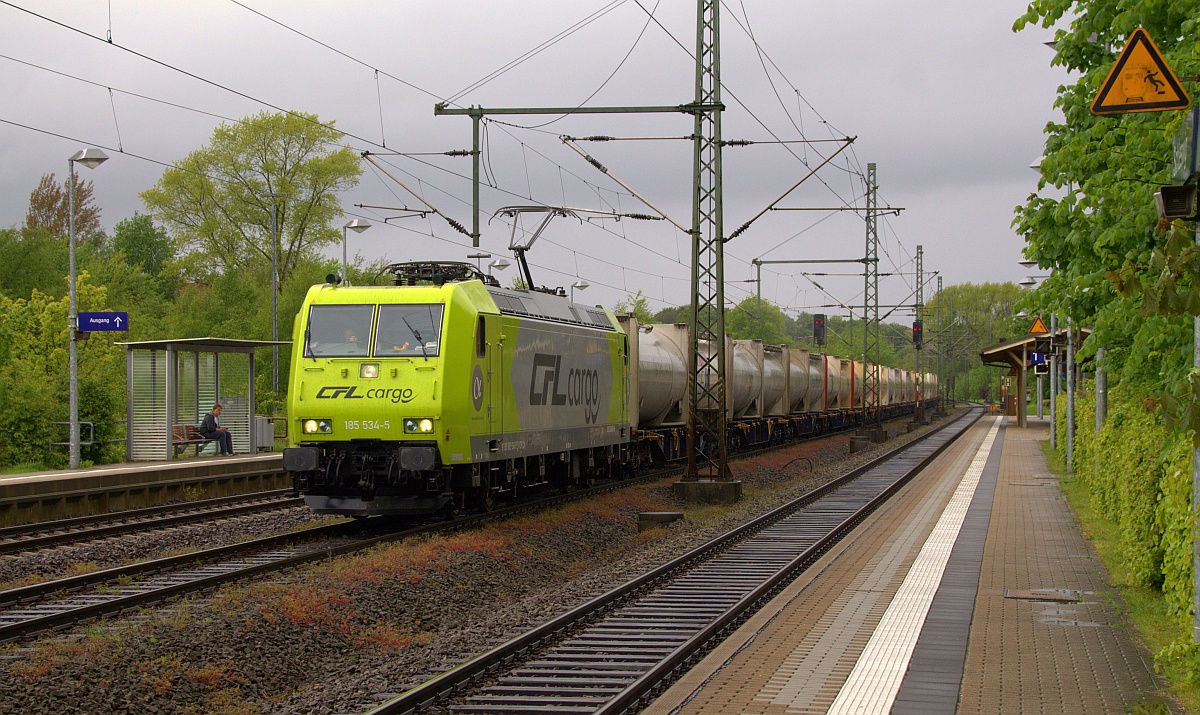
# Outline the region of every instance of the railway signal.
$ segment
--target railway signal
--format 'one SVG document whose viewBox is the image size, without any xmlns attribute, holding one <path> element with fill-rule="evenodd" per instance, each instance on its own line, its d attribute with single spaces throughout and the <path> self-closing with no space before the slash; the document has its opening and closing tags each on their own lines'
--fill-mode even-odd
<svg viewBox="0 0 1200 715">
<path fill-rule="evenodd" d="M 814 314 L 813 319 L 813 329 L 814 343 L 818 346 L 824 346 L 826 343 L 826 314 Z"/>
<path fill-rule="evenodd" d="M 912 326 L 913 336 L 913 344 L 916 349 L 921 349 L 923 346 L 923 321 L 921 320 L 914 321 Z"/>
</svg>

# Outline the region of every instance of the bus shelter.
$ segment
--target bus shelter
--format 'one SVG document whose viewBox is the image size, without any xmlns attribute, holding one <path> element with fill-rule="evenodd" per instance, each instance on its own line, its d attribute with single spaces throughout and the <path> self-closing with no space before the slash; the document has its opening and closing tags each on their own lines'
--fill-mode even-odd
<svg viewBox="0 0 1200 715">
<path fill-rule="evenodd" d="M 188 338 L 121 343 L 127 349 L 127 461 L 171 460 L 183 453 L 187 445 L 188 427 L 196 427 L 215 404 L 222 404 L 221 426 L 230 431 L 234 453 L 253 453 L 255 449 L 254 419 L 255 391 L 254 353 L 256 348 L 291 344 L 287 341 L 264 341 L 217 338 Z M 205 447 L 215 449 L 215 442 Z"/>
</svg>

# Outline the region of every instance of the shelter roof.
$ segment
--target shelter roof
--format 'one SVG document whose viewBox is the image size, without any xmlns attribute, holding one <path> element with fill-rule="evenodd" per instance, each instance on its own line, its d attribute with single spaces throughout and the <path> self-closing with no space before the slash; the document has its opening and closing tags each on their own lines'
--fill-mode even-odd
<svg viewBox="0 0 1200 715">
<path fill-rule="evenodd" d="M 998 343 L 984 348 L 978 352 L 984 365 L 993 365 L 1029 368 L 1030 364 L 1024 363 L 1036 340 L 1050 338 L 1056 341 L 1065 340 L 1066 328 L 1060 328 L 1052 333 L 1040 334 L 1027 334 L 1021 337 Z M 1085 327 L 1079 327 L 1075 330 L 1081 334 L 1081 341 L 1093 332 L 1093 328 Z"/>
<path fill-rule="evenodd" d="M 249 340 L 205 337 L 203 338 L 188 338 L 114 343 L 125 346 L 128 350 L 177 350 L 219 353 L 228 352 L 252 352 L 255 348 L 282 345 L 290 345 L 292 341 Z"/>
</svg>

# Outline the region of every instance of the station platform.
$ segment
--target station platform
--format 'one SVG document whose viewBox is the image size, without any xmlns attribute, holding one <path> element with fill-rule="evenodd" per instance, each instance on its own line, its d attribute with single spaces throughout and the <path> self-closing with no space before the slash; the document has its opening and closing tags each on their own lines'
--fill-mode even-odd
<svg viewBox="0 0 1200 715">
<path fill-rule="evenodd" d="M 289 487 L 291 483 L 282 469 L 282 456 L 279 452 L 216 457 L 184 458 L 166 461 L 108 464 L 72 470 L 60 470 L 0 475 L 0 525 L 12 525 L 153 505 L 184 497 L 184 490 L 192 489 L 193 498 L 222 496 Z"/>
<path fill-rule="evenodd" d="M 1028 428 L 1016 428 L 1015 419 L 986 415 L 896 495 L 650 705 L 646 714 L 764 715 L 793 714 L 1110 713 L 1177 711 L 1153 670 L 1151 656 L 1136 639 L 1097 555 L 1083 536 L 1040 449 L 1049 423 L 1030 419 Z"/>
</svg>

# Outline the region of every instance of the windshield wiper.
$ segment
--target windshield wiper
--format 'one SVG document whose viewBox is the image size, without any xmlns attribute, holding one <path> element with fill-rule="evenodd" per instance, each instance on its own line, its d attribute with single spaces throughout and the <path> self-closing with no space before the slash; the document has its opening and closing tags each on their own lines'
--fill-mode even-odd
<svg viewBox="0 0 1200 715">
<path fill-rule="evenodd" d="M 409 322 L 406 316 L 401 316 L 403 321 L 419 344 L 424 358 L 427 362 L 428 358 L 425 346 L 420 334 Z"/>
</svg>

